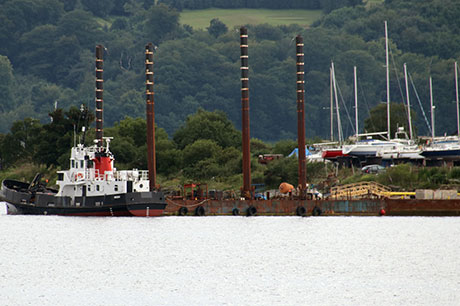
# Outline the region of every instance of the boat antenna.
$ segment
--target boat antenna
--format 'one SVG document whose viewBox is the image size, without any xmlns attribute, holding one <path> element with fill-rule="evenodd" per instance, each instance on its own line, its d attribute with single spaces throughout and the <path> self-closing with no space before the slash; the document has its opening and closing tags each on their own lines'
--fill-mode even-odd
<svg viewBox="0 0 460 306">
<path fill-rule="evenodd" d="M 77 125 L 73 124 L 73 129 L 74 135 L 73 139 L 74 137 L 73 141 L 74 139 L 73 143 L 74 142 L 73 146 L 76 147 L 76 136 L 77 138 L 76 133 L 76 126 Z"/>
<path fill-rule="evenodd" d="M 88 108 L 81 104 L 81 108 L 80 109 L 81 113 L 80 117 L 81 117 L 83 122 L 82 127 L 82 133 L 81 144 L 85 145 L 84 144 L 85 142 L 87 123 L 88 125 Z"/>
</svg>

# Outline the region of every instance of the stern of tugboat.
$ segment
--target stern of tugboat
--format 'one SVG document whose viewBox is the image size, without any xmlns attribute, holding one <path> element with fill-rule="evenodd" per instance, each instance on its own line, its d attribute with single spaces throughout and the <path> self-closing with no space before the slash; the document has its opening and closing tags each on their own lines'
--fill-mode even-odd
<svg viewBox="0 0 460 306">
<path fill-rule="evenodd" d="M 127 195 L 127 202 L 126 207 L 130 214 L 134 216 L 145 217 L 149 217 L 162 216 L 167 204 L 166 205 L 165 199 L 163 193 L 159 192 L 135 192 Z"/>
</svg>

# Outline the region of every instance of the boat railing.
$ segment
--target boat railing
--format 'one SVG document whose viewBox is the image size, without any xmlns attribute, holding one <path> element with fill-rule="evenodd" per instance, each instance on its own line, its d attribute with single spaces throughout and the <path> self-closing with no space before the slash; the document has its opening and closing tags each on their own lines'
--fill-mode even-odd
<svg viewBox="0 0 460 306">
<path fill-rule="evenodd" d="M 125 170 L 115 171 L 113 174 L 114 179 L 117 180 L 124 180 L 135 181 L 148 180 L 148 170 L 140 170 L 134 169 L 132 170 Z"/>
</svg>

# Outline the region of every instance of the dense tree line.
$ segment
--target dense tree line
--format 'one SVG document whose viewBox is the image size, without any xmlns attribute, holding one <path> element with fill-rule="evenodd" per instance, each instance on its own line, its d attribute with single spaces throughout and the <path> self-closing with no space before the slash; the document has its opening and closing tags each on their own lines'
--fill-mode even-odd
<svg viewBox="0 0 460 306">
<path fill-rule="evenodd" d="M 236 186 L 241 179 L 241 134 L 228 119 L 224 113 L 219 111 L 209 112 L 199 109 L 195 114 L 188 116 L 185 122 L 175 133 L 171 139 L 163 128 L 156 127 L 155 139 L 156 149 L 157 172 L 163 179 L 174 178 L 221 182 L 236 180 Z M 70 147 L 77 142 L 83 142 L 87 145 L 93 145 L 94 133 L 92 129 L 85 137 L 81 129 L 94 121 L 94 114 L 72 107 L 67 111 L 57 108 L 49 114 L 52 120 L 45 124 L 30 118 L 15 122 L 10 132 L 5 135 L 0 135 L 0 168 L 5 169 L 12 166 L 32 163 L 49 167 L 65 169 L 69 167 Z M 114 137 L 110 147 L 115 156 L 117 169 L 147 168 L 146 119 L 127 117 L 104 131 L 104 135 Z M 273 146 L 252 138 L 251 145 L 254 155 L 252 163 L 254 174 L 254 182 L 267 184 L 276 188 L 279 175 L 288 180 L 295 176 L 290 171 L 296 159 L 290 159 L 289 166 L 274 164 L 267 168 L 257 163 L 257 153 L 280 152 L 287 154 L 297 146 L 295 141 L 281 141 Z"/>
<path fill-rule="evenodd" d="M 27 125 L 47 124 L 56 104 L 60 109 L 83 105 L 94 108 L 94 46 L 100 42 L 106 47 L 104 67 L 104 121 L 106 126 L 113 126 L 128 116 L 135 118 L 145 116 L 144 85 L 144 45 L 151 40 L 157 47 L 155 54 L 155 104 L 157 124 L 171 137 L 180 129 L 188 115 L 200 109 L 223 111 L 238 130 L 240 126 L 240 106 L 239 39 L 237 30 L 224 28 L 216 19 L 206 31 L 180 24 L 180 12 L 164 3 L 153 5 L 152 1 L 130 0 L 75 1 L 69 0 L 0 0 L 0 132 L 5 134 L 15 128 L 14 122 L 29 117 L 34 119 Z M 304 36 L 306 93 L 307 137 L 327 138 L 329 134 L 329 69 L 331 60 L 335 62 L 337 81 L 339 85 L 341 115 L 345 135 L 354 134 L 352 120 L 346 117 L 346 110 L 353 115 L 353 65 L 358 66 L 359 111 L 361 124 L 369 115 L 369 111 L 386 99 L 385 73 L 384 20 L 388 20 L 391 52 L 391 100 L 397 104 L 404 101 L 402 64 L 406 63 L 426 113 L 429 105 L 428 77 L 432 75 L 437 116 L 444 118 L 436 122 L 438 134 L 455 131 L 455 95 L 453 79 L 453 63 L 460 58 L 460 2 L 452 0 L 409 1 L 393 0 L 369 7 L 346 1 L 328 1 L 347 5 L 332 11 L 307 29 L 296 26 L 249 25 L 251 135 L 265 141 L 296 138 L 295 53 L 293 39 L 298 33 Z M 412 107 L 417 114 L 418 134 L 429 134 L 415 96 L 415 91 L 411 89 Z M 282 1 L 282 3 L 306 3 L 310 1 Z"/>
</svg>

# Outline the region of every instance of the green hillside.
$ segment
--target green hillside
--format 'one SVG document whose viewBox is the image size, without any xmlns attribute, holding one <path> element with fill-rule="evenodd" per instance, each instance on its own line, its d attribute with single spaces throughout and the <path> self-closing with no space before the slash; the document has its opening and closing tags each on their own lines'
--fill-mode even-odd
<svg viewBox="0 0 460 306">
<path fill-rule="evenodd" d="M 143 169 L 145 138 L 139 121 L 126 121 L 125 117 L 145 118 L 145 43 L 155 43 L 155 120 L 164 137 L 158 143 L 159 174 L 168 175 L 178 169 L 200 179 L 198 174 L 231 177 L 239 168 L 238 157 L 240 143 L 224 144 L 219 141 L 233 138 L 221 134 L 213 143 L 197 142 L 208 139 L 206 135 L 219 135 L 220 123 L 207 129 L 195 127 L 197 143 L 184 143 L 182 139 L 191 139 L 191 129 L 183 128 L 189 115 L 203 111 L 220 111 L 218 115 L 198 117 L 211 123 L 223 115 L 238 131 L 241 126 L 241 95 L 239 33 L 232 27 L 239 24 L 260 23 L 248 26 L 249 42 L 251 136 L 268 143 L 296 139 L 296 52 L 293 38 L 300 34 L 304 37 L 306 133 L 308 138 L 330 138 L 330 108 L 329 67 L 334 60 L 344 137 L 354 134 L 354 102 L 353 65 L 358 67 L 358 104 L 360 132 L 386 130 L 385 115 L 378 115 L 376 120 L 366 121 L 370 114 L 386 97 L 384 21 L 388 22 L 391 58 L 390 67 L 390 99 L 393 104 L 401 105 L 405 100 L 403 64 L 406 63 L 411 81 L 410 95 L 412 111 L 416 113 L 412 118 L 417 135 L 430 135 L 422 110 L 429 116 L 429 98 L 428 78 L 432 76 L 437 135 L 456 133 L 456 112 L 454 78 L 454 62 L 460 60 L 460 0 L 403 0 L 381 1 L 342 0 L 227 1 L 215 0 L 158 0 L 157 5 L 141 0 L 80 0 L 75 2 L 64 0 L 0 0 L 0 169 L 30 162 L 56 166 L 67 165 L 67 150 L 74 140 L 73 131 L 78 124 L 78 110 L 82 104 L 94 112 L 94 49 L 97 44 L 104 45 L 104 127 L 108 134 L 111 127 L 118 126 L 112 148 L 119 163 Z M 407 124 L 406 116 L 392 116 L 392 129 Z M 262 141 L 256 143 L 253 154 L 269 152 Z M 231 160 L 236 164 L 223 167 L 234 172 L 223 172 L 214 162 L 222 165 Z M 234 5 L 221 10 L 209 9 L 218 5 Z M 209 21 L 216 17 L 227 24 L 215 21 L 210 28 Z M 128 137 L 126 131 L 138 131 Z M 191 163 L 197 167 L 186 169 Z M 53 120 L 49 127 L 51 111 Z M 247 17 L 242 12 L 251 12 Z"/>
<path fill-rule="evenodd" d="M 180 19 L 181 24 L 187 24 L 191 26 L 195 29 L 206 29 L 213 18 L 217 18 L 221 21 L 226 24 L 228 28 L 232 28 L 236 26 L 248 24 L 260 24 L 267 23 L 274 26 L 282 25 L 297 24 L 303 27 L 309 26 L 311 24 L 322 16 L 322 10 L 280 10 L 258 9 L 216 9 L 195 10 L 185 10 L 181 12 Z"/>
</svg>

